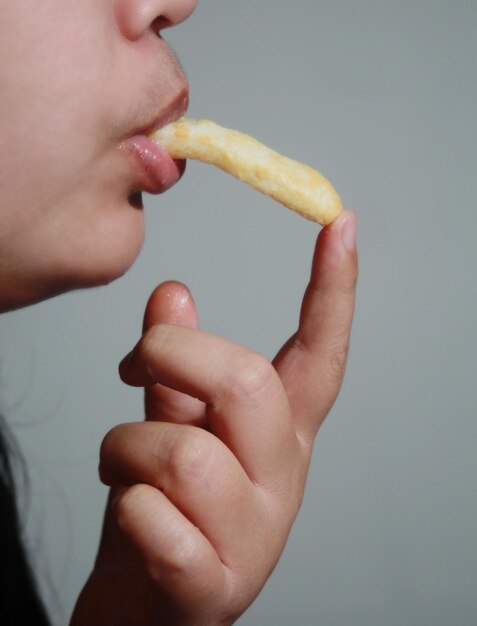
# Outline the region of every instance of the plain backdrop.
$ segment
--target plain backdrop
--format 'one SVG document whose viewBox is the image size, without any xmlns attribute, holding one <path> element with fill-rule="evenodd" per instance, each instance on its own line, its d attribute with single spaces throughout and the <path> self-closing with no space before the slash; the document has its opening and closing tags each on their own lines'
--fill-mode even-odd
<svg viewBox="0 0 477 626">
<path fill-rule="evenodd" d="M 473 0 L 298 0 L 293 3 L 277 0 L 202 0 L 193 18 L 165 35 L 177 52 L 191 81 L 191 114 L 247 131 L 280 151 L 315 166 L 334 182 L 346 205 L 359 214 L 360 281 L 350 357 L 344 388 L 319 435 L 303 507 L 281 561 L 258 600 L 239 622 L 243 626 L 450 626 L 474 626 L 477 621 L 477 424 L 476 415 L 477 287 L 476 283 L 477 3 Z M 142 314 L 149 293 L 161 281 L 172 278 L 187 282 L 196 299 L 203 328 L 258 350 L 270 358 L 295 328 L 318 228 L 212 167 L 191 163 L 181 184 L 163 196 L 146 200 L 147 240 L 138 262 L 125 277 L 104 288 L 70 294 L 0 318 L 2 410 L 18 436 L 28 462 L 32 486 L 21 504 L 27 520 L 28 540 L 47 601 L 58 626 L 65 623 L 95 556 L 106 492 L 97 477 L 98 449 L 103 436 L 115 423 L 142 418 L 142 393 L 120 383 L 116 364 L 139 338 Z"/>
</svg>

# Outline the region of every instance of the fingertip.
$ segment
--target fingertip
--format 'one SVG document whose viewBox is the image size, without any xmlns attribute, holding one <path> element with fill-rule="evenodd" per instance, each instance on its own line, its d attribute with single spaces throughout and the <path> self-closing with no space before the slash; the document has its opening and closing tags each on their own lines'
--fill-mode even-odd
<svg viewBox="0 0 477 626">
<path fill-rule="evenodd" d="M 143 328 L 143 333 L 156 324 L 161 323 L 175 324 L 194 328 L 198 328 L 198 319 L 195 304 L 191 293 L 186 285 L 178 281 L 166 281 L 156 287 L 149 298 L 144 315 Z"/>
<path fill-rule="evenodd" d="M 173 297 L 180 296 L 185 297 L 190 296 L 190 292 L 187 286 L 183 283 L 179 281 L 175 280 L 169 280 L 161 283 L 154 289 L 150 296 L 150 300 L 153 300 L 158 297 Z"/>
<path fill-rule="evenodd" d="M 353 226 L 356 230 L 357 216 L 355 211 L 350 209 L 346 209 L 331 223 L 324 227 L 320 233 L 320 235 L 335 234 L 342 233 L 345 229 L 350 228 Z"/>
<path fill-rule="evenodd" d="M 316 272 L 334 267 L 341 266 L 344 261 L 346 262 L 351 259 L 355 264 L 356 254 L 356 237 L 357 217 L 355 212 L 351 210 L 344 210 L 336 220 L 322 229 L 319 234 L 317 240 L 313 264 L 313 276 L 316 277 Z"/>
</svg>

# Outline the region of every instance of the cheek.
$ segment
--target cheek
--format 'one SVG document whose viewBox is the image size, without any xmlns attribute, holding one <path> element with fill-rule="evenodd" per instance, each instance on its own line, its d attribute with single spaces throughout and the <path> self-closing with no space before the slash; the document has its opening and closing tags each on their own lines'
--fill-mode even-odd
<svg viewBox="0 0 477 626">
<path fill-rule="evenodd" d="M 118 185 L 119 175 L 113 181 L 110 174 L 117 165 L 109 132 L 104 123 L 104 115 L 117 100 L 112 82 L 104 78 L 116 76 L 114 23 L 111 19 L 111 2 L 103 0 L 83 0 L 79 3 L 60 0 L 42 0 L 41 9 L 30 0 L 21 3 L 7 3 L 9 9 L 5 15 L 7 32 L 0 26 L 0 201 L 0 243 L 4 256 L 9 249 L 12 258 L 34 253 L 42 268 L 42 278 L 86 285 L 107 282 L 127 269 L 138 253 L 143 237 L 143 216 L 129 206 L 127 185 Z"/>
<path fill-rule="evenodd" d="M 107 283 L 122 275 L 133 263 L 142 245 L 144 234 L 144 218 L 141 210 L 132 207 L 128 199 L 132 185 L 130 166 L 117 153 L 118 140 L 133 116 L 131 111 L 136 101 L 130 93 L 137 93 L 147 85 L 143 61 L 147 51 L 124 46 L 117 32 L 112 14 L 114 3 L 109 0 L 20 0 L 8 0 L 0 21 L 0 268 L 11 270 L 13 276 L 26 280 L 24 292 L 33 297 L 40 282 L 42 287 L 41 297 L 74 288 Z M 158 55 L 157 39 L 153 40 L 152 55 Z"/>
<path fill-rule="evenodd" d="M 7 12 L 6 25 L 0 25 L 0 91 L 0 184 L 2 188 L 8 187 L 16 199 L 33 195 L 38 198 L 39 204 L 48 204 L 79 175 L 100 147 L 101 137 L 97 119 L 110 97 L 104 76 L 112 75 L 113 52 L 111 48 L 111 39 L 104 31 L 113 27 L 108 21 L 108 2 L 87 0 L 79 2 L 66 2 L 62 0 L 42 0 L 41 9 L 31 0 L 23 0 L 6 4 L 19 7 Z"/>
</svg>

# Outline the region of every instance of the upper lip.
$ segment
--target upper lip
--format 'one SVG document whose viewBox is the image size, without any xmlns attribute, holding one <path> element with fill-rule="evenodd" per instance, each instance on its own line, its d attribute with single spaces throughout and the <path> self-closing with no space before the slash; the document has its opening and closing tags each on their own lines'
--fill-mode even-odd
<svg viewBox="0 0 477 626">
<path fill-rule="evenodd" d="M 183 116 L 187 110 L 189 102 L 189 91 L 187 83 L 177 91 L 165 106 L 161 107 L 161 111 L 153 113 L 146 122 L 136 127 L 129 135 L 129 137 L 140 135 L 150 135 L 164 126 L 177 120 Z"/>
</svg>

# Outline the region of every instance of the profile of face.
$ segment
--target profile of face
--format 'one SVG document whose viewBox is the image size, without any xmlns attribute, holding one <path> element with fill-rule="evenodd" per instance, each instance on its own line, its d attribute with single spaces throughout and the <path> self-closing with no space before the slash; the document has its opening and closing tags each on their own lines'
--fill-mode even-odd
<svg viewBox="0 0 477 626">
<path fill-rule="evenodd" d="M 140 197 L 140 191 L 161 192 L 175 182 L 181 174 L 182 167 L 147 139 L 149 132 L 183 115 L 187 106 L 187 82 L 173 53 L 160 36 L 162 29 L 185 20 L 196 6 L 194 0 L 4 0 L 0 25 L 0 311 L 22 306 L 74 288 L 105 284 L 125 273 L 138 254 L 144 238 L 144 223 Z"/>
</svg>

